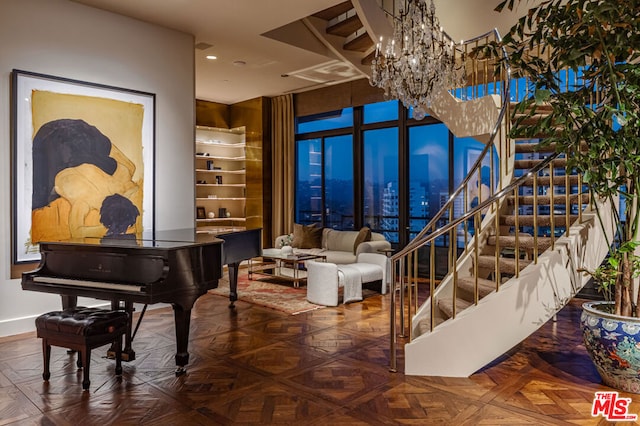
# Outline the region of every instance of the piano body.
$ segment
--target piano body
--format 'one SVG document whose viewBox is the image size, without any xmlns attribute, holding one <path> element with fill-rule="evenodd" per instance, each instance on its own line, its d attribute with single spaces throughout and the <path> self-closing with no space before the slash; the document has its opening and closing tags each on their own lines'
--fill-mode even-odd
<svg viewBox="0 0 640 426">
<path fill-rule="evenodd" d="M 40 243 L 41 261 L 36 269 L 22 274 L 22 289 L 27 290 L 61 294 L 64 308 L 74 306 L 78 296 L 109 300 L 117 306 L 123 301 L 126 309 L 132 312 L 134 303 L 146 304 L 169 303 L 173 306 L 177 352 L 175 358 L 177 367 L 176 374 L 183 374 L 189 359 L 188 346 L 191 310 L 196 300 L 210 289 L 218 287 L 218 280 L 222 275 L 224 241 L 211 234 L 196 234 L 195 229 L 183 229 L 132 236 L 128 235 L 108 238 L 88 238 L 77 240 Z M 255 243 L 235 236 L 229 236 L 229 251 L 238 251 L 232 260 L 240 259 L 243 252 L 253 257 Z M 132 360 L 136 357 L 131 347 L 131 327 L 128 329 L 124 351 L 125 358 Z M 261 229 L 249 232 L 243 231 L 248 238 L 255 239 L 261 235 Z M 232 285 L 235 294 L 237 281 Z"/>
<path fill-rule="evenodd" d="M 216 234 L 216 237 L 224 241 L 223 248 L 223 264 L 228 266 L 230 292 L 229 296 L 230 300 L 230 307 L 234 307 L 234 303 L 237 299 L 237 283 L 239 268 L 242 261 L 261 256 L 262 254 L 262 239 L 261 228 L 225 233 Z"/>
</svg>

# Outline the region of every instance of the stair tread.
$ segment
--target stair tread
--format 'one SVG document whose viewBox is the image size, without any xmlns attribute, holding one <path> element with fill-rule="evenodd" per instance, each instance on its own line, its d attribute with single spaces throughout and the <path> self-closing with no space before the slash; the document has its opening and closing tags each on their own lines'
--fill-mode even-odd
<svg viewBox="0 0 640 426">
<path fill-rule="evenodd" d="M 332 25 L 327 27 L 326 32 L 333 35 L 344 37 L 348 36 L 351 34 L 355 33 L 358 29 L 362 28 L 362 23 L 358 15 L 356 14 L 347 18 Z"/>
<path fill-rule="evenodd" d="M 514 160 L 514 169 L 525 169 L 529 170 L 536 166 L 546 159 L 543 158 L 541 159 L 524 159 Z M 553 160 L 552 160 L 551 164 L 553 164 L 554 168 L 560 168 L 564 169 L 566 166 L 566 158 L 558 158 Z"/>
<path fill-rule="evenodd" d="M 581 194 L 570 194 L 569 199 L 570 204 L 576 204 L 582 197 L 582 203 L 586 205 L 589 201 L 589 194 L 585 192 Z M 522 195 L 518 197 L 518 205 L 533 205 L 535 198 L 533 195 Z M 537 195 L 537 205 L 549 205 L 551 201 L 550 195 Z M 554 205 L 566 205 L 565 195 L 563 194 L 554 194 Z M 512 196 L 507 196 L 507 200 L 510 205 L 515 205 L 515 196 L 511 195 Z"/>
<path fill-rule="evenodd" d="M 351 40 L 343 45 L 343 49 L 347 50 L 359 52 L 365 52 L 374 45 L 373 41 L 366 32 Z"/>
<path fill-rule="evenodd" d="M 532 235 L 521 233 L 518 237 L 519 245 L 520 249 L 526 251 L 533 250 L 536 240 Z M 501 235 L 498 239 L 500 247 L 505 248 L 516 248 L 516 239 L 515 235 Z M 538 251 L 541 252 L 546 250 L 551 246 L 552 240 L 550 237 L 538 237 L 537 240 Z M 496 236 L 494 235 L 488 238 L 487 244 L 490 246 L 496 246 Z"/>
<path fill-rule="evenodd" d="M 346 1 L 336 5 L 323 10 L 314 14 L 313 16 L 326 20 L 330 20 L 353 9 L 353 5 L 352 5 L 351 1 Z"/>
<path fill-rule="evenodd" d="M 437 305 L 438 307 L 445 317 L 449 318 L 453 316 L 453 302 L 451 298 L 442 298 L 437 300 Z M 458 298 L 456 300 L 456 312 L 457 314 L 473 304 L 474 303 Z"/>
<path fill-rule="evenodd" d="M 551 181 L 550 176 L 547 175 L 543 176 L 537 176 L 537 182 L 538 186 L 546 186 L 550 185 Z M 558 186 L 566 184 L 566 175 L 554 175 L 553 183 Z M 569 184 L 574 185 L 578 184 L 579 179 L 578 175 L 569 175 Z M 534 176 L 529 176 L 523 180 L 523 185 L 533 185 Z"/>
<path fill-rule="evenodd" d="M 499 267 L 501 273 L 511 274 L 515 274 L 516 263 L 516 259 L 504 257 L 500 257 Z M 495 255 L 479 255 L 478 258 L 478 266 L 482 268 L 493 270 L 495 267 Z M 519 259 L 518 265 L 521 270 L 528 266 L 532 261 L 524 259 Z"/>
<path fill-rule="evenodd" d="M 518 226 L 534 226 L 534 217 L 530 215 L 519 215 L 518 220 Z M 514 226 L 516 224 L 515 215 L 502 215 L 500 218 L 500 225 Z M 537 226 L 550 226 L 551 222 L 551 216 L 547 215 L 541 215 L 539 214 L 537 218 Z M 554 226 L 566 226 L 566 214 L 556 214 L 554 217 Z M 569 224 L 571 224 L 578 219 L 578 215 L 569 215 Z"/>
<path fill-rule="evenodd" d="M 494 281 L 482 278 L 477 278 L 478 284 L 478 292 L 480 298 L 484 297 L 494 291 L 495 291 L 496 285 Z M 476 278 L 472 276 L 473 277 L 459 277 L 457 282 L 458 288 L 466 291 L 473 294 L 475 288 L 475 284 Z"/>
</svg>

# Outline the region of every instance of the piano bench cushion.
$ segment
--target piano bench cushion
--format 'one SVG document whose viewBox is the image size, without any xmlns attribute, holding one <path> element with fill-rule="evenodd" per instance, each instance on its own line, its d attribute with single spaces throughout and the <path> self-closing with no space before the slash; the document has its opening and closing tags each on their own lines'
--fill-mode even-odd
<svg viewBox="0 0 640 426">
<path fill-rule="evenodd" d="M 55 311 L 43 314 L 36 319 L 36 327 L 38 331 L 43 331 L 56 332 L 64 334 L 89 337 L 88 336 L 108 335 L 120 330 L 127 325 L 128 319 L 128 314 L 124 311 L 114 311 L 95 308 L 76 307 L 67 309 L 60 311 Z"/>
</svg>

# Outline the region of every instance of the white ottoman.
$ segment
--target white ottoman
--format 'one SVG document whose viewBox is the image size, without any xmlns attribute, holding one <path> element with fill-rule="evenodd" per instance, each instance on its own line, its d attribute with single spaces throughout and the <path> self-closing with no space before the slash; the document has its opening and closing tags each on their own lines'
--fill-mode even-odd
<svg viewBox="0 0 640 426">
<path fill-rule="evenodd" d="M 328 306 L 337 306 L 339 302 L 339 288 L 344 288 L 343 295 L 343 303 L 347 303 L 362 300 L 362 284 L 382 280 L 381 294 L 386 294 L 387 282 L 389 275 L 390 262 L 388 258 L 382 254 L 370 253 L 361 253 L 357 259 L 357 263 L 347 264 L 337 264 L 322 262 L 310 261 L 306 262 L 307 274 L 307 300 L 312 303 Z"/>
</svg>

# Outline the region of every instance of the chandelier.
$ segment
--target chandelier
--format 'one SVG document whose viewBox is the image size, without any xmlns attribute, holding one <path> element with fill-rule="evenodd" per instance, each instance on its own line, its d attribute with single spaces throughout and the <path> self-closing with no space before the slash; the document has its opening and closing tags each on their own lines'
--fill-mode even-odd
<svg viewBox="0 0 640 426">
<path fill-rule="evenodd" d="M 433 0 L 427 5 L 426 0 L 405 0 L 404 8 L 399 10 L 399 16 L 394 18 L 394 36 L 382 47 L 382 36 L 376 47 L 375 57 L 372 64 L 371 84 L 384 90 L 386 99 L 398 99 L 407 108 L 413 107 L 413 117 L 418 120 L 423 118 L 434 97 L 440 89 L 450 89 L 462 84 L 464 77 L 462 57 L 457 65 L 455 56 L 456 44 L 443 30 L 436 15 Z"/>
</svg>

